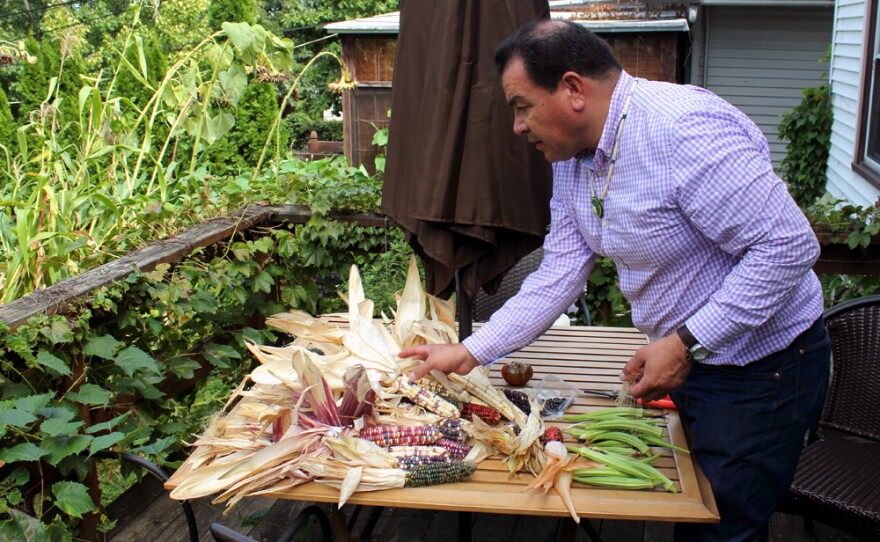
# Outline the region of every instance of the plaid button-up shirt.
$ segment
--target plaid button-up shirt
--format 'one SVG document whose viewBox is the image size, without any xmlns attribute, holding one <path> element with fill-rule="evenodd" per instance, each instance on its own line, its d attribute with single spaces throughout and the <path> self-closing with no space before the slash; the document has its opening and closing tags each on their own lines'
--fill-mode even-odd
<svg viewBox="0 0 880 542">
<path fill-rule="evenodd" d="M 583 289 L 597 255 L 611 257 L 616 264 L 621 290 L 631 304 L 634 325 L 654 340 L 667 336 L 685 323 L 697 339 L 713 353 L 703 363 L 743 365 L 785 348 L 820 316 L 823 306 L 821 286 L 811 268 L 820 250 L 809 223 L 772 169 L 767 142 L 758 127 L 740 111 L 704 88 L 641 80 L 633 90 L 635 80 L 623 71 L 614 91 L 606 123 L 596 152 L 555 164 L 551 227 L 544 244 L 545 259 L 516 295 L 464 344 L 481 363 L 488 363 L 528 344 L 550 326 Z M 627 97 L 633 92 L 632 105 L 623 130 L 618 157 L 605 201 L 604 218 L 594 215 L 589 182 L 597 195 L 603 192 L 617 126 Z"/>
</svg>

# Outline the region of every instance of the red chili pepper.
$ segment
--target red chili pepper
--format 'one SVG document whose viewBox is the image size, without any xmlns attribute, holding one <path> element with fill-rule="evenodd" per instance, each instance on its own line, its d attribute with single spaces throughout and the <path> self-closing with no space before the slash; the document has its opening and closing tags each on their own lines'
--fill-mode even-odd
<svg viewBox="0 0 880 542">
<path fill-rule="evenodd" d="M 638 403 L 649 407 L 669 409 L 675 410 L 677 408 L 674 403 L 671 399 L 669 395 L 661 399 L 653 401 L 644 402 L 638 399 Z"/>
</svg>

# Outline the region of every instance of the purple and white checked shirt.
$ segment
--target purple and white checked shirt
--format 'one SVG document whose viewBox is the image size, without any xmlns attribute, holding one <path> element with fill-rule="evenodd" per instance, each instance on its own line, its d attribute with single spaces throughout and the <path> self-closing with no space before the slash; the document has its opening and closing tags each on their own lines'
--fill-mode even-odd
<svg viewBox="0 0 880 542">
<path fill-rule="evenodd" d="M 820 249 L 809 223 L 772 169 L 766 139 L 756 125 L 738 109 L 703 88 L 640 80 L 636 87 L 634 78 L 623 71 L 614 91 L 607 119 L 595 156 L 580 156 L 554 164 L 554 192 L 551 202 L 552 220 L 541 267 L 526 279 L 521 289 L 482 328 L 462 342 L 480 363 L 488 363 L 530 343 L 548 328 L 582 291 L 597 255 L 611 257 L 617 266 L 621 290 L 631 304 L 633 323 L 653 341 L 671 334 L 685 322 L 696 338 L 713 353 L 703 363 L 743 365 L 785 348 L 820 316 L 824 306 L 820 284 L 811 269 Z M 618 158 L 605 201 L 604 220 L 592 212 L 590 182 L 602 194 L 618 121 L 625 102 L 635 85 L 631 107 L 622 135 Z"/>
</svg>

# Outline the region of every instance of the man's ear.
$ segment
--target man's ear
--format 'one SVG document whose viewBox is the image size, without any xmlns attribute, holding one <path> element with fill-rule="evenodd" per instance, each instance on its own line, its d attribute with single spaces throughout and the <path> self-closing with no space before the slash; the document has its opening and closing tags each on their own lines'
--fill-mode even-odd
<svg viewBox="0 0 880 542">
<path fill-rule="evenodd" d="M 589 86 L 582 75 L 572 71 L 563 74 L 560 84 L 560 89 L 568 98 L 572 108 L 576 111 L 581 111 L 586 108 L 589 89 Z"/>
</svg>

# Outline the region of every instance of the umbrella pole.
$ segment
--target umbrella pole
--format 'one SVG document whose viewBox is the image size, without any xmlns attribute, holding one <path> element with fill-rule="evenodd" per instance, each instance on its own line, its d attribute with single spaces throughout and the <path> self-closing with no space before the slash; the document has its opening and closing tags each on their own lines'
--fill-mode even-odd
<svg viewBox="0 0 880 542">
<path fill-rule="evenodd" d="M 461 284 L 460 277 L 460 270 L 456 269 L 454 274 L 456 286 L 456 298 L 458 309 L 459 331 L 459 341 L 463 340 L 472 334 L 472 313 L 471 304 L 469 299 Z"/>
</svg>

